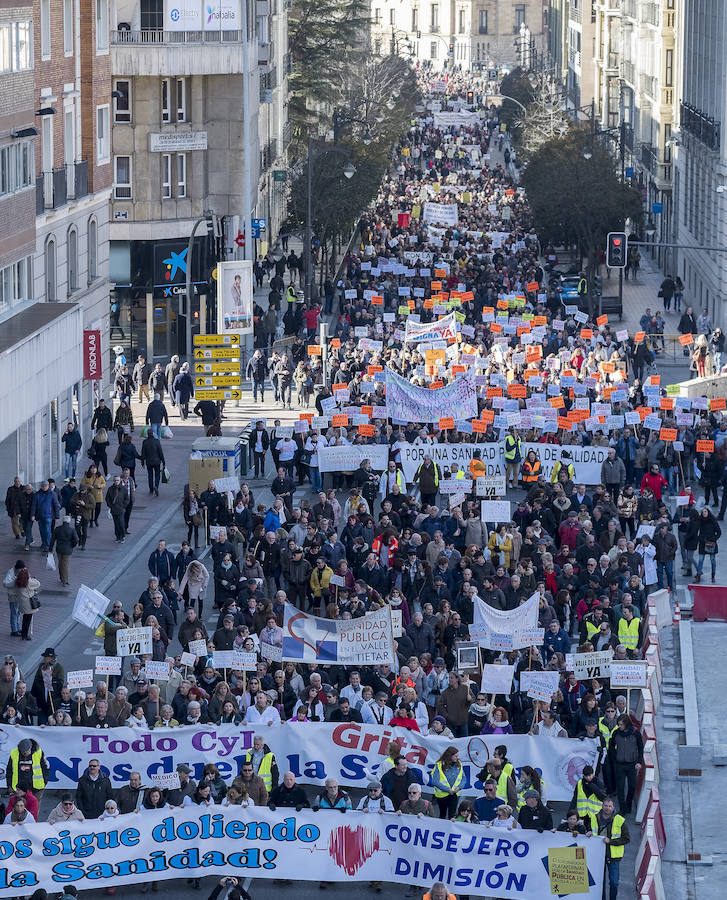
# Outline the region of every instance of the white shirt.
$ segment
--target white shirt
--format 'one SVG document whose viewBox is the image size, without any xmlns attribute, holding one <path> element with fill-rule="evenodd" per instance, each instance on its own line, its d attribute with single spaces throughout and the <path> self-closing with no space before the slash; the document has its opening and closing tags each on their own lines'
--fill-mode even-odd
<svg viewBox="0 0 727 900">
<path fill-rule="evenodd" d="M 279 724 L 281 721 L 278 710 L 274 707 L 268 707 L 261 713 L 254 704 L 246 710 L 245 721 L 249 724 L 255 724 L 260 723 L 268 725 L 275 724 Z"/>
<path fill-rule="evenodd" d="M 364 703 L 362 695 L 362 685 L 355 687 L 349 684 L 342 689 L 340 693 L 340 698 L 347 698 L 353 708 L 360 710 Z"/>
<path fill-rule="evenodd" d="M 387 704 L 382 708 L 375 702 L 371 704 L 364 703 L 360 710 L 363 722 L 366 724 L 387 726 L 393 717 L 393 712 Z"/>
<path fill-rule="evenodd" d="M 285 462 L 292 460 L 295 454 L 297 447 L 296 442 L 291 438 L 289 439 L 281 439 L 277 444 L 276 448 L 279 453 L 279 457 L 280 461 Z"/>
</svg>

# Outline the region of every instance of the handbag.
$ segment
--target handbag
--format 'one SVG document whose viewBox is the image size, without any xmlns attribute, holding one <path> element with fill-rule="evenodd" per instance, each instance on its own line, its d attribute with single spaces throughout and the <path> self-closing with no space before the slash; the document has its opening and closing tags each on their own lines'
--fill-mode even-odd
<svg viewBox="0 0 727 900">
<path fill-rule="evenodd" d="M 167 467 L 164 465 L 161 473 L 162 483 L 167 484 L 171 480 L 171 476 Z"/>
<path fill-rule="evenodd" d="M 29 600 L 30 606 L 32 610 L 38 610 L 41 606 L 41 602 L 37 595 L 38 594 L 32 594 Z"/>
<path fill-rule="evenodd" d="M 119 447 L 116 452 L 113 461 L 114 465 L 118 466 L 121 464 L 120 447 Z"/>
<path fill-rule="evenodd" d="M 717 545 L 716 541 L 705 541 L 704 547 L 705 553 L 709 555 L 713 555 L 717 553 Z"/>
<path fill-rule="evenodd" d="M 658 298 L 662 298 L 664 297 L 664 293 L 663 290 L 660 289 L 658 292 L 657 296 Z"/>
<path fill-rule="evenodd" d="M 192 515 L 191 520 L 192 524 L 198 527 L 202 525 L 203 523 L 202 515 L 198 512 Z"/>
</svg>

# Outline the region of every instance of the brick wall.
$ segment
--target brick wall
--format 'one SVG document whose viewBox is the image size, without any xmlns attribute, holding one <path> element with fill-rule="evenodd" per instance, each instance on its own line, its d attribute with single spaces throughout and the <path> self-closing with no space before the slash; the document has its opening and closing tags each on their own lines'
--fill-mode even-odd
<svg viewBox="0 0 727 900">
<path fill-rule="evenodd" d="M 50 105 L 41 98 L 41 90 L 51 88 L 52 96 L 57 98 L 52 104 L 57 111 L 53 118 L 53 169 L 60 168 L 64 163 L 63 122 L 63 86 L 75 81 L 75 61 L 73 56 L 64 57 L 63 4 L 62 0 L 50 0 L 50 22 L 51 58 L 43 60 L 41 49 L 41 7 L 40 0 L 34 0 L 33 9 L 34 31 L 35 95 L 36 107 Z M 36 140 L 36 173 L 42 172 L 42 140 Z"/>
<path fill-rule="evenodd" d="M 109 128 L 113 126 L 113 108 L 110 57 L 110 51 L 100 54 L 96 54 L 95 13 L 95 0 L 79 0 L 81 15 L 81 85 L 82 157 L 89 160 L 89 191 L 94 192 L 109 187 L 113 181 L 112 163 L 96 166 L 96 107 L 109 104 Z M 111 146 L 111 138 L 109 134 L 109 146 Z"/>
</svg>

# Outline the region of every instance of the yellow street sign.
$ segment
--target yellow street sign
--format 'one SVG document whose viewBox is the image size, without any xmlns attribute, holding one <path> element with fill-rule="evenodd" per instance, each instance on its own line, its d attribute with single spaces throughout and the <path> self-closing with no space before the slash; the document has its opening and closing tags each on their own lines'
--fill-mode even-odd
<svg viewBox="0 0 727 900">
<path fill-rule="evenodd" d="M 237 334 L 209 334 L 205 335 L 194 335 L 194 346 L 208 346 L 231 345 L 239 346 L 241 337 Z"/>
<path fill-rule="evenodd" d="M 195 387 L 202 387 L 225 386 L 234 386 L 241 385 L 241 375 L 209 375 L 199 376 L 198 374 L 195 378 Z"/>
<path fill-rule="evenodd" d="M 222 360 L 207 360 L 200 362 L 195 362 L 194 367 L 195 373 L 206 373 L 211 374 L 215 371 L 224 371 L 233 372 L 239 369 L 239 360 Z"/>
<path fill-rule="evenodd" d="M 209 359 L 234 359 L 239 358 L 240 352 L 238 347 L 230 348 L 198 348 L 195 349 L 194 354 L 196 360 Z"/>
<path fill-rule="evenodd" d="M 215 401 L 222 400 L 238 400 L 242 398 L 242 391 L 234 389 L 207 390 L 197 391 L 195 394 L 195 399 L 200 400 L 211 400 Z"/>
</svg>

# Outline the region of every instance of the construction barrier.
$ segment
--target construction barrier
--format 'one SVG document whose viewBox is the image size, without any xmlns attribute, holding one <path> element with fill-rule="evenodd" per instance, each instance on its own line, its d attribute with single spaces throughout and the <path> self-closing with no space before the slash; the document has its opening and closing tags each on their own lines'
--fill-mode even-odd
<svg viewBox="0 0 727 900">
<path fill-rule="evenodd" d="M 653 832 L 659 848 L 659 852 L 663 854 L 666 843 L 666 835 L 664 822 L 660 804 L 658 787 L 654 786 L 650 790 L 644 818 L 642 822 L 641 834 L 643 838 L 650 825 L 653 827 Z"/>
<path fill-rule="evenodd" d="M 649 877 L 653 884 L 651 888 L 654 897 L 658 900 L 665 897 L 661 874 L 661 854 L 652 826 L 647 826 L 646 832 L 642 838 L 640 846 L 637 852 L 636 867 L 636 877 L 635 881 L 637 894 L 640 897 Z"/>
<path fill-rule="evenodd" d="M 727 587 L 718 585 L 690 584 L 686 588 L 692 593 L 693 601 L 693 621 L 702 622 L 710 619 L 727 620 Z"/>
</svg>

